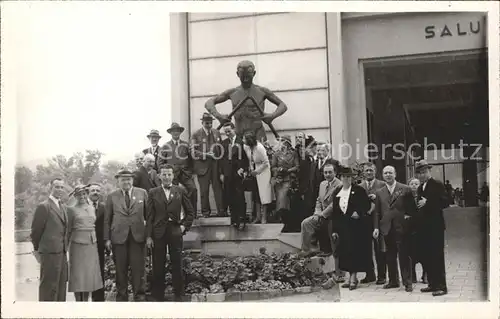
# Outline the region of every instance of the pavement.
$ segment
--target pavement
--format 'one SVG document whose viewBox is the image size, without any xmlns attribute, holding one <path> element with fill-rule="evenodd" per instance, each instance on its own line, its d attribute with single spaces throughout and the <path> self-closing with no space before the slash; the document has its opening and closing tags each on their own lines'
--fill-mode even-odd
<svg viewBox="0 0 500 319">
<path fill-rule="evenodd" d="M 446 236 L 446 253 L 448 294 L 441 297 L 434 297 L 429 294 L 421 293 L 419 289 L 427 286 L 420 283 L 414 284 L 414 290 L 411 294 L 404 291 L 404 287 L 386 290 L 374 284 L 360 284 L 356 290 L 350 291 L 341 287 L 341 302 L 387 302 L 391 301 L 412 302 L 436 302 L 483 301 L 487 299 L 487 273 L 485 248 L 485 238 L 484 234 L 489 232 L 484 225 L 485 212 L 480 210 L 457 209 L 446 212 L 447 229 Z M 37 301 L 38 287 L 39 266 L 30 252 L 32 248 L 30 243 L 16 243 L 16 301 Z M 331 302 L 334 298 L 333 290 L 323 290 L 312 294 L 295 295 L 266 300 L 268 302 Z M 68 293 L 67 301 L 74 301 L 73 293 Z M 417 265 L 417 278 L 421 277 L 421 269 Z M 359 279 L 363 278 L 365 274 L 359 274 Z"/>
</svg>

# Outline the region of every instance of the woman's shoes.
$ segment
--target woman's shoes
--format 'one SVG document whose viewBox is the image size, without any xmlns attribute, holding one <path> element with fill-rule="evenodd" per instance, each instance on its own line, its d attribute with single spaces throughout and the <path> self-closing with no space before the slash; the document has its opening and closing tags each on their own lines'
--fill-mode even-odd
<svg viewBox="0 0 500 319">
<path fill-rule="evenodd" d="M 355 281 L 350 283 L 349 286 L 349 290 L 355 290 L 357 287 L 359 282 L 358 281 L 358 280 Z"/>
</svg>

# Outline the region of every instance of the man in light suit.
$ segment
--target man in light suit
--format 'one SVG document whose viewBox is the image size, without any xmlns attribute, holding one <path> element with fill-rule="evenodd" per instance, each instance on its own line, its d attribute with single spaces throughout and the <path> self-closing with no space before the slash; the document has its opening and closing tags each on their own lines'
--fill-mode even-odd
<svg viewBox="0 0 500 319">
<path fill-rule="evenodd" d="M 396 288 L 400 287 L 397 261 L 399 260 L 399 265 L 403 282 L 406 291 L 410 293 L 413 289 L 411 274 L 410 241 L 409 223 L 412 215 L 416 214 L 416 205 L 410 188 L 406 185 L 400 183 L 395 180 L 396 172 L 394 166 L 386 166 L 383 170 L 383 175 L 386 186 L 376 191 L 374 218 L 374 228 L 373 235 L 376 239 L 380 235 L 384 236 L 384 241 L 387 248 L 387 263 L 389 274 L 389 283 L 383 286 L 384 289 Z"/>
<path fill-rule="evenodd" d="M 145 301 L 145 286 L 144 282 L 145 266 L 145 252 L 144 248 L 145 238 L 145 228 L 147 193 L 144 189 L 132 187 L 133 173 L 127 170 L 120 170 L 116 176 L 119 188 L 108 195 L 106 205 L 106 209 L 104 219 L 104 231 L 103 235 L 106 248 L 113 251 L 115 257 L 117 296 L 116 301 L 128 301 L 128 271 L 130 266 L 132 278 L 132 286 L 135 301 Z"/>
<path fill-rule="evenodd" d="M 149 191 L 151 188 L 158 187 L 161 183 L 158 177 L 157 173 L 154 168 L 155 166 L 155 157 L 149 153 L 144 156 L 142 167 L 141 165 L 138 170 L 134 172 L 134 179 L 133 186 L 144 189 L 144 190 Z"/>
<path fill-rule="evenodd" d="M 182 268 L 182 256 L 183 236 L 191 227 L 194 217 L 194 210 L 192 206 L 186 190 L 178 186 L 172 184 L 174 177 L 174 167 L 170 165 L 162 165 L 160 168 L 160 177 L 162 181 L 162 186 L 150 189 L 147 204 L 148 216 L 146 225 L 147 237 L 147 247 L 153 251 L 153 271 L 152 292 L 153 298 L 157 301 L 163 301 L 165 290 L 165 276 L 167 245 L 170 257 L 172 270 L 172 279 L 175 297 L 175 301 L 181 301 L 184 290 L 184 284 Z M 181 215 L 181 209 L 184 209 L 184 219 Z"/>
<path fill-rule="evenodd" d="M 313 215 L 303 220 L 301 224 L 302 247 L 301 252 L 304 255 L 311 253 L 312 247 L 311 248 L 312 237 L 323 231 L 327 231 L 328 227 L 328 220 L 330 219 L 332 211 L 331 207 L 329 207 L 333 200 L 332 196 L 334 189 L 341 185 L 341 181 L 335 177 L 334 163 L 328 163 L 324 165 L 323 169 L 325 180 L 320 184 L 319 193 L 316 203 L 316 207 Z"/>
<path fill-rule="evenodd" d="M 48 199 L 40 204 L 35 211 L 31 227 L 31 238 L 34 249 L 33 254 L 40 266 L 39 301 L 66 301 L 66 290 L 68 278 L 68 265 L 67 261 L 68 239 L 68 219 L 66 207 L 60 200 L 64 192 L 64 182 L 61 178 L 56 178 L 50 182 L 50 194 Z"/>
<path fill-rule="evenodd" d="M 377 265 L 377 277 L 376 279 L 373 263 L 372 266 L 371 271 L 366 273 L 366 277 L 361 280 L 361 283 L 370 283 L 376 281 L 376 285 L 382 285 L 386 283 L 387 273 L 384 242 L 383 242 L 382 238 L 373 239 L 374 252 Z M 375 164 L 369 162 L 364 164 L 363 173 L 364 180 L 359 184 L 366 190 L 371 202 L 371 207 L 367 214 L 372 215 L 375 208 L 376 191 L 385 186 L 384 182 L 375 178 L 376 170 Z M 370 233 L 373 232 L 373 223 L 371 228 Z"/>
<path fill-rule="evenodd" d="M 194 160 L 194 171 L 198 178 L 201 203 L 201 212 L 206 217 L 210 216 L 211 210 L 209 200 L 209 186 L 212 185 L 213 190 L 218 213 L 218 216 L 225 216 L 224 207 L 222 197 L 222 184 L 219 176 L 218 161 L 222 156 L 222 148 L 220 132 L 212 128 L 213 118 L 209 113 L 204 113 L 202 119 L 202 128 L 196 131 L 192 135 L 191 140 L 192 156 Z"/>
</svg>

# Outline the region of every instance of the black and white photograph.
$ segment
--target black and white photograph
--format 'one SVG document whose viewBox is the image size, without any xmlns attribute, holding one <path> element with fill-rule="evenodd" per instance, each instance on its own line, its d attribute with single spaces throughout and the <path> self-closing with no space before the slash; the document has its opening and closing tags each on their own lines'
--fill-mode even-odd
<svg viewBox="0 0 500 319">
<path fill-rule="evenodd" d="M 448 2 L 450 6 L 383 1 L 303 6 L 287 6 L 288 2 L 260 4 L 253 2 L 180 5 L 152 2 L 20 2 L 2 2 L 2 274 L 4 306 L 14 313 L 47 316 L 60 306 L 65 316 L 87 317 L 118 316 L 153 316 L 183 317 L 184 311 L 212 305 L 195 315 L 203 317 L 257 317 L 424 317 L 436 306 L 435 317 L 496 318 L 499 312 L 498 271 L 499 128 L 498 2 Z M 466 305 L 470 312 L 454 313 Z M 84 307 L 74 302 L 93 303 Z"/>
</svg>

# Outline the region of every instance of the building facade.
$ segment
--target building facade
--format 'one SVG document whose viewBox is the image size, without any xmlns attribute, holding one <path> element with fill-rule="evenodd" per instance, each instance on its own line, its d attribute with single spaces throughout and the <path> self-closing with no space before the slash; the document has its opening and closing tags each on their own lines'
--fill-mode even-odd
<svg viewBox="0 0 500 319">
<path fill-rule="evenodd" d="M 384 165 L 395 165 L 399 180 L 404 181 L 411 176 L 414 159 L 423 156 L 433 163 L 439 179 L 450 180 L 454 188 L 463 188 L 468 195 L 468 207 L 477 204 L 476 193 L 486 178 L 488 142 L 488 106 L 486 14 L 478 12 L 456 13 L 301 13 L 176 13 L 171 15 L 172 120 L 180 122 L 190 133 L 201 126 L 200 118 L 207 99 L 229 88 L 240 85 L 235 71 L 237 63 L 243 59 L 255 62 L 257 73 L 254 82 L 275 92 L 288 106 L 288 112 L 273 123 L 280 134 L 302 131 L 332 145 L 333 156 L 345 163 L 370 159 L 380 167 Z M 226 114 L 230 112 L 230 102 L 219 105 L 219 110 Z M 478 148 L 470 145 L 481 144 L 474 160 L 471 155 Z M 266 105 L 266 111 L 274 111 L 274 105 Z M 428 144 L 437 144 L 436 149 L 424 146 Z M 469 146 L 459 148 L 460 140 Z M 466 155 L 457 158 L 459 150 Z"/>
</svg>

